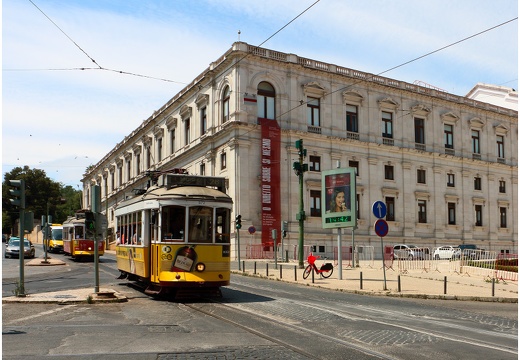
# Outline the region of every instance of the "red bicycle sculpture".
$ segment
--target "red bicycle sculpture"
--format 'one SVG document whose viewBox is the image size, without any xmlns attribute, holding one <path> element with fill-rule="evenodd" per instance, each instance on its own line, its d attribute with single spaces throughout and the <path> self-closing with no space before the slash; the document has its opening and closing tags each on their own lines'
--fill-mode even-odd
<svg viewBox="0 0 520 360">
<path fill-rule="evenodd" d="M 310 264 L 304 269 L 303 275 L 303 279 L 307 279 L 307 278 L 311 273 L 314 269 L 314 272 L 324 278 L 328 278 L 332 275 L 333 271 L 333 267 L 332 263 L 326 263 L 321 266 L 319 270 L 315 264 L 315 260 L 319 258 L 319 256 L 314 256 L 311 251 L 306 261 Z"/>
</svg>

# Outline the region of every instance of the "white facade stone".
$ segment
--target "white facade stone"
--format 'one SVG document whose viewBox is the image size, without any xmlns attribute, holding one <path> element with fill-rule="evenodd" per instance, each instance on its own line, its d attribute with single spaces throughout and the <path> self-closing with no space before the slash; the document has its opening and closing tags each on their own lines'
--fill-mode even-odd
<svg viewBox="0 0 520 360">
<path fill-rule="evenodd" d="M 469 243 L 491 250 L 517 252 L 518 226 L 517 195 L 518 112 L 513 109 L 355 70 L 237 42 L 221 57 L 118 144 L 83 177 L 85 204 L 89 204 L 90 185 L 104 185 L 102 208 L 108 211 L 109 228 L 114 226 L 113 207 L 136 189 L 146 188 L 148 170 L 165 171 L 174 168 L 185 168 L 191 174 L 227 177 L 228 192 L 234 201 L 235 214 L 242 214 L 243 230 L 252 225 L 258 230 L 255 234 L 240 233 L 242 244 L 260 244 L 262 227 L 260 176 L 261 129 L 257 119 L 257 93 L 260 82 L 268 82 L 275 90 L 275 113 L 281 132 L 281 182 L 271 186 L 280 188 L 282 220 L 289 221 L 289 232 L 284 245 L 293 252 L 298 242 L 298 222 L 294 216 L 299 210 L 299 185 L 291 165 L 298 159 L 295 141 L 302 138 L 308 156 L 320 157 L 320 170 L 336 169 L 338 161 L 345 168 L 352 160 L 359 164 L 357 182 L 360 212 L 355 237 L 356 244 L 380 247 L 380 240 L 374 233 L 371 206 L 374 201 L 395 198 L 395 220 L 389 222 L 389 234 L 384 239 L 385 244 L 410 243 L 422 246 Z M 336 244 L 337 230 L 322 230 L 321 217 L 310 216 L 310 191 L 321 191 L 321 171 L 309 171 L 304 174 L 305 245 L 323 245 L 330 249 Z M 320 98 L 319 125 L 307 124 L 307 102 L 310 98 Z M 348 104 L 357 106 L 357 131 L 347 131 L 346 114 Z M 392 138 L 382 136 L 382 113 L 392 114 Z M 416 142 L 414 118 L 421 119 L 424 125 L 424 142 Z M 445 124 L 453 127 L 453 148 L 445 147 Z M 426 202 L 426 223 L 418 221 L 418 203 L 421 199 Z M 448 224 L 448 203 L 455 204 L 455 224 Z M 478 131 L 480 151 L 474 153 L 472 130 Z M 482 206 L 482 223 L 476 225 L 476 205 Z M 503 141 L 504 156 L 498 156 L 497 134 Z M 385 165 L 393 167 L 393 179 L 385 179 Z M 417 182 L 418 170 L 425 174 L 425 184 Z M 505 208 L 505 225 L 500 223 L 500 208 Z M 229 105 L 229 118 L 222 121 L 225 107 Z M 447 186 L 448 173 L 454 180 L 454 186 Z M 204 113 L 206 117 L 205 133 L 201 127 Z M 475 189 L 475 178 L 480 178 L 480 189 Z M 229 99 L 223 98 L 227 86 L 230 90 Z M 351 235 L 350 229 L 345 229 L 344 234 Z M 505 184 L 505 193 L 498 190 Z M 104 175 L 107 181 L 98 183 Z M 137 173 L 137 155 L 140 167 Z"/>
</svg>

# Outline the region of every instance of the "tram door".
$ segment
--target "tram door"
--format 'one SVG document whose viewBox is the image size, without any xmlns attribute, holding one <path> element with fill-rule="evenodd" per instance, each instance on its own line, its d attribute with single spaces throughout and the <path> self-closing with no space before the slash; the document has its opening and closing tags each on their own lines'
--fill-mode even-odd
<svg viewBox="0 0 520 360">
<path fill-rule="evenodd" d="M 154 211 L 147 211 L 147 216 L 145 216 L 145 219 L 150 219 L 147 229 L 148 235 L 150 242 L 150 281 L 155 283 L 159 283 L 160 267 L 160 248 L 161 246 L 158 235 L 158 217 Z"/>
</svg>

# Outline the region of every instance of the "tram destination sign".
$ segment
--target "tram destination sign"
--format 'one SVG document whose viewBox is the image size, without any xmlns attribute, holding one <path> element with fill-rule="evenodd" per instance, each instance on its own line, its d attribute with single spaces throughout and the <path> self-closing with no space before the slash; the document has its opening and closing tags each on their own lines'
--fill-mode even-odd
<svg viewBox="0 0 520 360">
<path fill-rule="evenodd" d="M 226 179 L 222 177 L 217 177 L 197 176 L 193 175 L 173 174 L 165 174 L 165 183 L 166 187 L 170 188 L 174 186 L 191 186 L 210 187 L 214 187 L 224 192 L 225 190 L 225 183 Z"/>
</svg>

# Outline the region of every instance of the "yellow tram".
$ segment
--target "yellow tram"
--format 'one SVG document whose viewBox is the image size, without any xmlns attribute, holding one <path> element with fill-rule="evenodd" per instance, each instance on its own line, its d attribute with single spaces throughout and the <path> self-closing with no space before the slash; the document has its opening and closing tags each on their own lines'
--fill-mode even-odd
<svg viewBox="0 0 520 360">
<path fill-rule="evenodd" d="M 201 292 L 220 295 L 220 287 L 229 285 L 230 277 L 230 235 L 232 200 L 225 192 L 225 178 L 170 174 L 163 174 L 161 186 L 156 184 L 157 176 L 153 175 L 154 185 L 149 186 L 147 190 L 138 191 L 137 195 L 118 204 L 116 208 L 117 266 L 121 273 L 120 277 L 141 284 L 149 295 L 173 294 L 177 297 L 189 296 Z"/>
<path fill-rule="evenodd" d="M 81 210 L 76 213 L 76 216 L 68 217 L 62 226 L 63 230 L 63 250 L 66 255 L 70 255 L 73 259 L 86 258 L 93 258 L 95 254 L 94 239 L 94 232 L 85 225 L 86 221 L 85 216 L 86 210 Z M 105 247 L 102 233 L 98 233 L 96 236 L 96 240 L 98 244 L 98 256 L 103 256 Z"/>
</svg>

